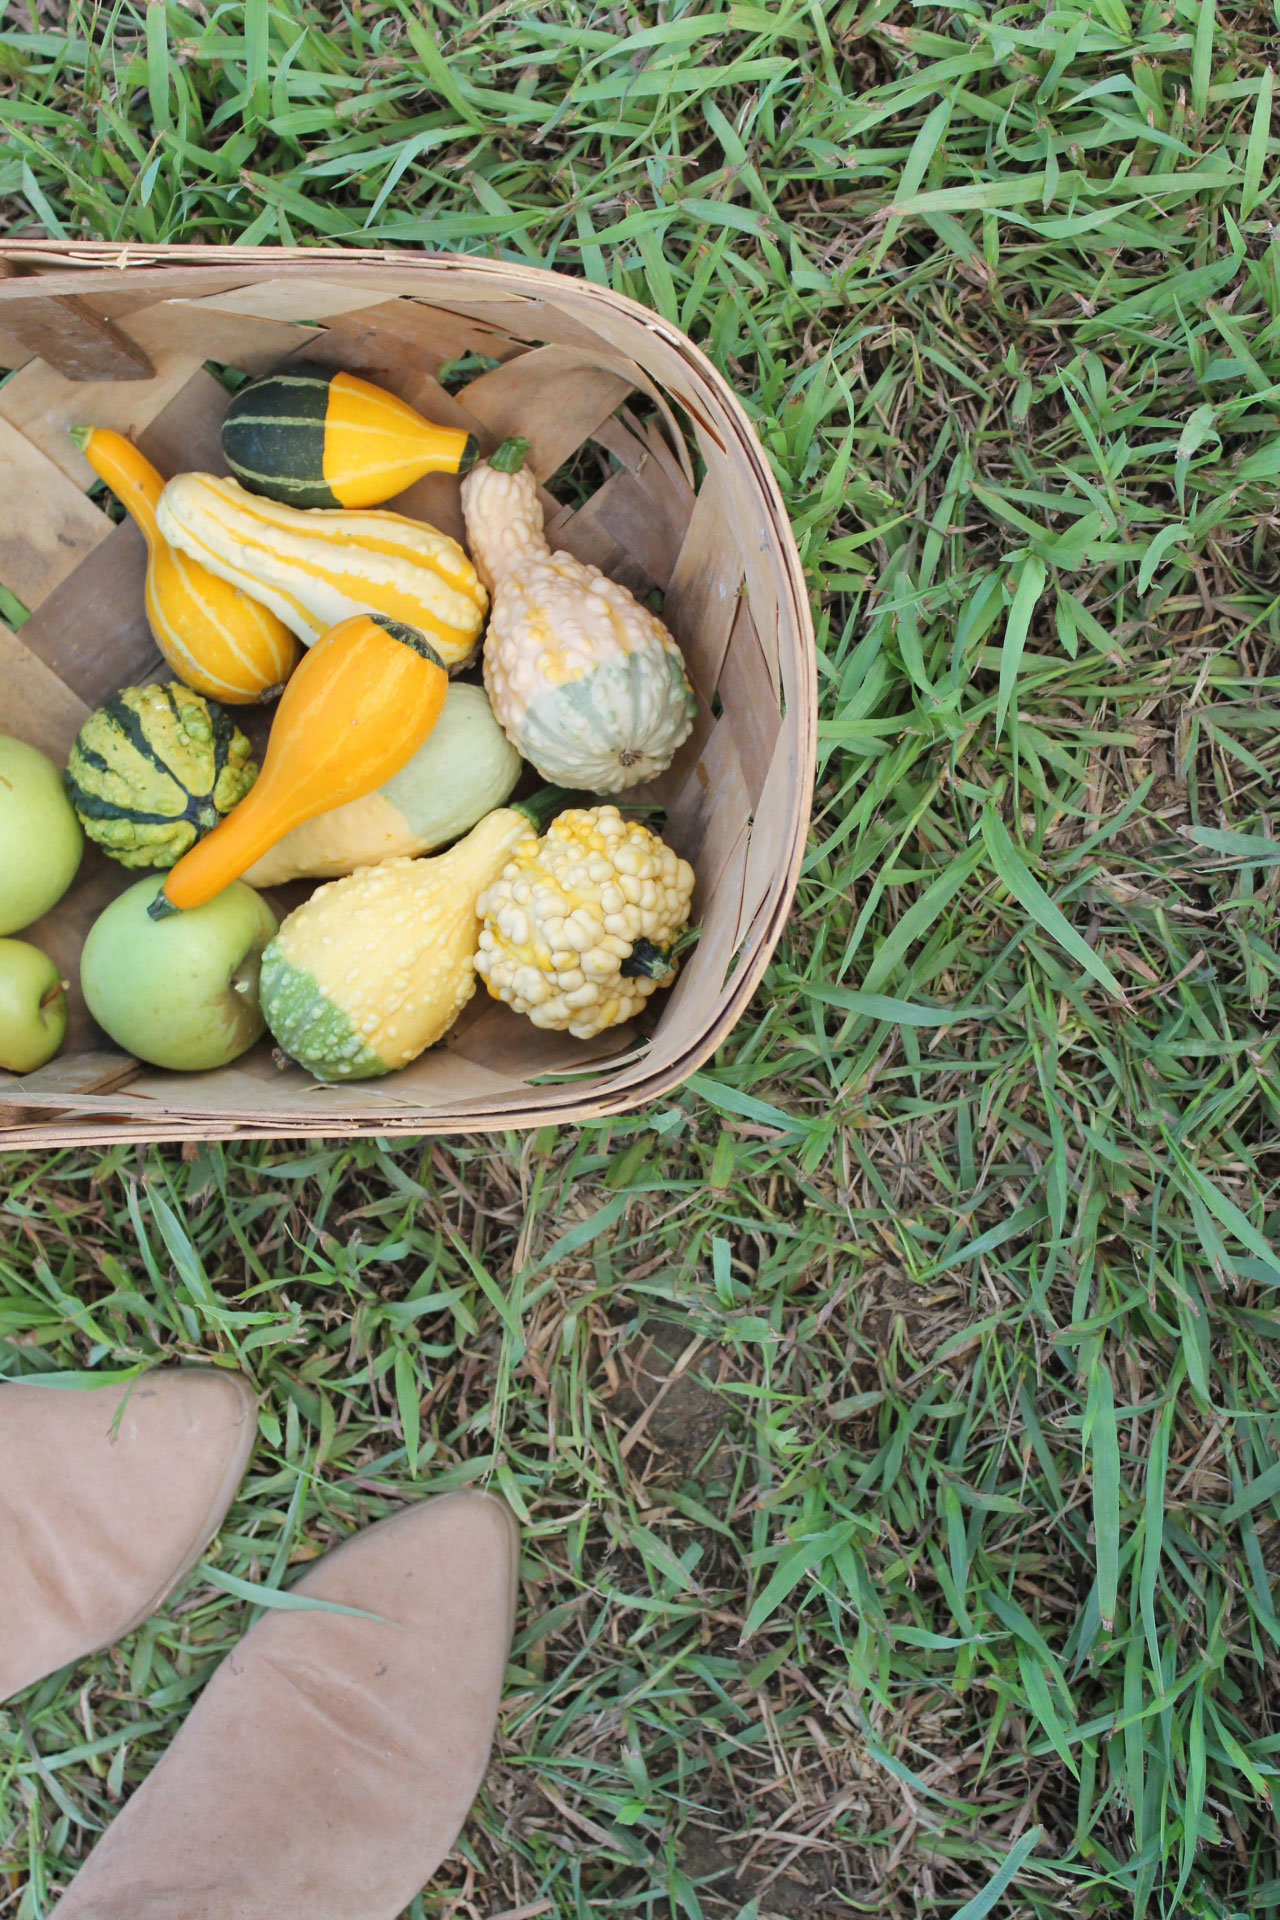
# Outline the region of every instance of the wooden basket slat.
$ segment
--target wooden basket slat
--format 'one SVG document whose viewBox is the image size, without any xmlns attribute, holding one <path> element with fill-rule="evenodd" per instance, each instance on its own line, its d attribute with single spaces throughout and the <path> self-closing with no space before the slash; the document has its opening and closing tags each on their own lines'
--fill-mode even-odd
<svg viewBox="0 0 1280 1920">
<path fill-rule="evenodd" d="M 642 364 L 649 378 L 658 384 L 684 408 L 696 430 L 700 428 L 711 440 L 711 453 L 723 452 L 732 434 L 718 393 L 697 381 L 693 363 L 670 339 L 651 315 L 644 329 Z M 606 343 L 627 356 L 640 352 L 631 311 L 592 302 L 589 325 Z"/>
<path fill-rule="evenodd" d="M 227 471 L 221 443 L 221 428 L 231 397 L 219 381 L 200 366 L 174 395 L 162 412 L 134 436 L 141 450 L 166 478 L 180 471 L 200 470 L 221 474 Z"/>
<path fill-rule="evenodd" d="M 749 816 L 751 806 L 737 747 L 730 728 L 719 718 L 712 727 L 698 763 L 670 807 L 664 835 L 695 867 L 696 881 L 694 898 L 698 913 L 718 886 L 723 867 Z"/>
<path fill-rule="evenodd" d="M 558 526 L 548 526 L 548 534 L 553 547 L 567 551 L 584 564 L 594 566 L 639 597 L 644 598 L 661 587 L 661 579 L 655 579 L 634 555 L 599 524 L 593 511 L 591 501 L 585 507 Z"/>
<path fill-rule="evenodd" d="M 730 645 L 727 649 L 717 689 L 724 713 L 728 718 L 753 811 L 759 811 L 760 799 L 783 725 L 776 698 L 776 688 L 765 659 L 748 602 L 741 602 Z"/>
<path fill-rule="evenodd" d="M 10 329 L 48 364 L 71 379 L 151 380 L 156 372 L 148 355 L 134 340 L 84 296 L 66 295 L 12 305 L 10 312 Z"/>
<path fill-rule="evenodd" d="M 122 330 L 145 346 L 153 356 L 185 357 L 198 365 L 210 359 L 253 375 L 267 372 L 316 339 L 323 337 L 323 328 L 224 311 L 209 302 L 179 299 L 152 303 L 121 322 Z"/>
<path fill-rule="evenodd" d="M 77 298 L 96 315 L 129 333 L 135 315 L 171 301 L 172 293 L 161 294 L 157 289 L 142 290 L 135 287 L 132 275 L 116 276 L 109 280 L 100 273 L 81 276 L 78 292 L 49 294 L 49 280 L 24 279 L 17 281 L 0 281 L 0 300 L 8 298 L 8 322 L 25 333 L 30 331 L 30 317 L 39 314 L 55 299 Z"/>
<path fill-rule="evenodd" d="M 603 540 L 622 553 L 647 584 L 646 590 L 667 588 L 682 529 L 688 520 L 693 498 L 685 491 L 650 487 L 624 468 L 615 472 L 576 513 L 548 530 L 556 543 L 565 545 L 580 558 L 586 559 L 585 543 L 597 545 Z"/>
<path fill-rule="evenodd" d="M 588 1042 L 538 1029 L 526 1020 L 511 1020 L 507 1009 L 490 1000 L 481 986 L 473 1003 L 474 1020 L 463 1036 L 433 1058 L 424 1055 L 402 1075 L 406 1092 L 416 1085 L 440 1084 L 447 1092 L 452 1090 L 452 1074 L 459 1058 L 476 1061 L 502 1073 L 507 1082 L 503 1098 L 519 1097 L 516 1084 L 533 1076 L 580 1068 L 624 1051 L 634 1036 L 627 1028 L 616 1028 Z"/>
<path fill-rule="evenodd" d="M 6 627 L 0 624 L 0 685 L 4 688 L 3 728 L 35 746 L 59 763 L 64 762 L 90 708 L 35 652 Z"/>
<path fill-rule="evenodd" d="M 753 929 L 761 912 L 767 910 L 778 863 L 803 854 L 803 841 L 796 842 L 790 828 L 787 798 L 801 774 L 791 741 L 780 728 L 758 795 L 743 887 L 741 937 Z"/>
<path fill-rule="evenodd" d="M 350 354 L 352 370 L 364 369 L 373 377 L 412 383 L 419 376 L 435 381 L 444 365 L 474 355 L 504 361 L 528 351 L 525 345 L 486 325 L 401 295 L 327 320 L 324 346 L 334 352 Z"/>
<path fill-rule="evenodd" d="M 742 468 L 723 459 L 718 463 L 724 484 L 723 496 L 727 527 L 742 558 L 747 598 L 764 655 L 777 688 L 780 608 L 785 584 L 777 553 L 778 519 L 768 511 L 769 501 L 758 485 L 752 488 Z M 762 456 L 757 481 L 762 482 L 765 476 Z"/>
<path fill-rule="evenodd" d="M 71 426 L 87 423 L 137 435 L 165 408 L 202 365 L 186 350 L 178 354 L 157 353 L 158 377 L 151 382 L 73 382 L 47 367 L 43 361 L 32 361 L 0 388 L 0 414 L 81 488 L 88 485 L 86 464 L 68 436 Z"/>
<path fill-rule="evenodd" d="M 316 335 L 316 330 L 206 309 L 187 301 L 151 301 L 123 323 L 155 363 L 156 378 L 147 382 L 68 379 L 41 361 L 32 361 L 0 388 L 0 413 L 81 486 L 88 486 L 91 477 L 81 455 L 68 439 L 67 428 L 86 422 L 137 434 L 156 417 L 209 358 L 255 374 L 275 365 Z"/>
<path fill-rule="evenodd" d="M 579 316 L 569 312 L 561 301 L 535 300 L 526 295 L 504 295 L 500 302 L 492 298 L 467 299 L 452 280 L 438 301 L 446 311 L 472 323 L 507 334 L 525 343 L 545 343 L 565 348 L 598 351 L 608 344 L 586 315 Z"/>
<path fill-rule="evenodd" d="M 664 603 L 664 616 L 680 640 L 695 684 L 708 702 L 715 693 L 736 612 L 744 574 L 742 560 L 729 534 L 716 473 L 710 473 L 697 496 L 683 542 L 677 556 Z"/>
<path fill-rule="evenodd" d="M 149 266 L 128 263 L 128 249 L 125 266 L 103 270 L 96 266 L 48 263 L 19 249 L 16 243 L 5 241 L 5 258 L 21 265 L 21 273 L 0 280 L 0 310 L 9 303 L 46 299 L 61 294 L 81 294 L 95 302 L 103 312 L 116 317 L 166 297 L 205 297 L 238 288 L 254 278 L 247 257 L 239 266 L 215 265 L 182 267 L 160 264 Z"/>
<path fill-rule="evenodd" d="M 595 432 L 592 439 L 624 464 L 619 486 L 606 485 L 598 491 L 607 497 L 597 513 L 602 525 L 614 530 L 625 545 L 631 528 L 646 548 L 659 541 L 664 551 L 649 570 L 665 589 L 685 538 L 697 495 L 681 468 L 667 454 L 659 431 L 629 431 L 624 418 L 609 418 Z"/>
<path fill-rule="evenodd" d="M 581 352 L 551 345 L 514 358 L 474 379 L 463 389 L 461 397 L 468 411 L 486 426 L 490 448 L 517 432 L 531 443 L 528 464 L 541 481 L 551 476 L 634 389 L 634 379 L 611 367 L 591 366 Z"/>
<path fill-rule="evenodd" d="M 0 368 L 10 371 L 19 370 L 37 356 L 8 329 L 0 327 Z"/>
<path fill-rule="evenodd" d="M 321 322 L 337 316 L 345 316 L 384 304 L 392 294 L 370 281 L 331 281 L 317 275 L 274 278 L 259 282 L 247 278 L 242 286 L 200 298 L 199 304 L 203 313 L 223 313 L 293 325 L 302 322 Z"/>
<path fill-rule="evenodd" d="M 0 495 L 6 506 L 0 517 L 0 580 L 29 610 L 38 607 L 112 532 L 112 523 L 44 453 L 7 421 L 0 418 Z"/>
<path fill-rule="evenodd" d="M 634 477 L 644 477 L 651 486 L 669 489 L 682 503 L 683 510 L 679 520 L 681 531 L 687 522 L 695 493 L 693 480 L 673 454 L 664 433 L 643 422 L 629 404 L 598 424 L 590 436 Z"/>
<path fill-rule="evenodd" d="M 0 1072 L 0 1107 L 4 1106 L 10 1094 L 20 1092 L 24 1107 L 45 1101 L 55 1107 L 67 1099 L 84 1099 L 86 1104 L 104 1105 L 99 1096 L 134 1076 L 137 1071 L 136 1062 L 114 1049 L 99 1052 L 85 1051 L 61 1054 L 42 1068 L 21 1078 Z"/>
<path fill-rule="evenodd" d="M 696 493 L 696 479 L 686 440 L 675 415 L 662 392 L 637 365 L 635 389 L 656 407 L 661 423 L 644 421 L 630 402 L 619 409 L 616 415 L 600 423 L 593 436 L 635 474 L 653 473 L 653 465 L 681 495 Z"/>
<path fill-rule="evenodd" d="M 659 586 L 700 698 L 695 734 L 667 774 L 636 794 L 668 806 L 667 838 L 695 863 L 700 939 L 675 983 L 640 1024 L 584 1043 L 541 1031 L 479 995 L 446 1042 L 388 1081 L 321 1089 L 297 1068 L 277 1072 L 267 1042 L 221 1074 L 163 1075 L 105 1049 L 78 1004 L 79 1048 L 40 1076 L 0 1078 L 0 1124 L 5 1142 L 445 1131 L 621 1111 L 670 1089 L 730 1030 L 782 925 L 802 843 L 813 754 L 812 640 L 799 569 L 776 488 L 736 401 L 694 347 L 659 318 L 595 287 L 501 264 L 394 256 L 211 249 L 129 250 L 138 264 L 119 270 L 120 249 L 0 246 L 51 293 L 81 293 L 156 355 L 155 381 L 69 383 L 32 361 L 0 390 L 0 415 L 82 495 L 90 476 L 64 434 L 80 418 L 131 430 L 164 473 L 193 465 L 224 472 L 217 430 L 228 396 L 202 368 L 205 357 L 254 371 L 306 356 L 367 374 L 443 420 L 479 428 L 483 446 L 516 428 L 534 441 L 537 471 L 546 479 L 591 444 L 610 458 L 574 466 L 589 498 L 574 512 L 542 490 L 554 538 L 643 591 Z M 0 633 L 0 662 L 21 655 L 19 729 L 62 753 L 85 708 L 124 683 L 162 674 L 141 610 L 141 541 L 128 525 L 110 531 L 7 642 Z M 70 967 L 98 905 L 131 879 L 96 854 L 43 930 Z M 460 533 L 457 480 L 433 475 L 391 505 Z M 452 395 L 438 385 L 440 368 L 473 352 L 494 363 Z M 707 474 L 698 492 L 681 413 L 696 436 Z"/>
<path fill-rule="evenodd" d="M 72 575 L 48 596 L 21 629 L 22 642 L 92 708 L 126 684 L 157 676 L 163 666 L 148 629 L 142 602 L 146 556 L 143 538 L 130 521 L 115 526 Z"/>
</svg>

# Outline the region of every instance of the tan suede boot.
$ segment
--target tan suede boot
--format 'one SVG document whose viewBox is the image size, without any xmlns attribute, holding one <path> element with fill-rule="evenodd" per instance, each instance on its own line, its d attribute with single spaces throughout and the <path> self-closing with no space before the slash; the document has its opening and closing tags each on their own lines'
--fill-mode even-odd
<svg viewBox="0 0 1280 1920">
<path fill-rule="evenodd" d="M 64 1920 L 396 1920 L 453 1846 L 486 1769 L 513 1626 L 518 1560 L 516 1525 L 504 1502 L 467 1491 L 424 1501 L 349 1540 L 317 1562 L 291 1592 L 379 1616 L 373 1619 L 328 1611 L 272 1611 L 262 1616 L 219 1668 L 163 1759 L 103 1836 L 54 1914 Z"/>
<path fill-rule="evenodd" d="M 172 1368 L 147 1372 L 126 1388 L 116 1385 L 81 1392 L 21 1381 L 0 1384 L 0 1701 L 51 1672 L 105 1646 L 142 1624 L 198 1560 L 219 1527 L 246 1468 L 256 1432 L 254 1392 L 241 1376 L 203 1368 Z"/>
</svg>

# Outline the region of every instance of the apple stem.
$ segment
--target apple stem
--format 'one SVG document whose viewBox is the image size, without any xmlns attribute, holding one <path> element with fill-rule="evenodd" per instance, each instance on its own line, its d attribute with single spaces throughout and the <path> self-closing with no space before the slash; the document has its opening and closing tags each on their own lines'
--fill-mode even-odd
<svg viewBox="0 0 1280 1920">
<path fill-rule="evenodd" d="M 70 982 L 64 979 L 57 982 L 49 988 L 39 1003 L 39 1010 L 42 1014 L 46 1009 L 55 1003 L 60 995 L 70 991 Z"/>
</svg>

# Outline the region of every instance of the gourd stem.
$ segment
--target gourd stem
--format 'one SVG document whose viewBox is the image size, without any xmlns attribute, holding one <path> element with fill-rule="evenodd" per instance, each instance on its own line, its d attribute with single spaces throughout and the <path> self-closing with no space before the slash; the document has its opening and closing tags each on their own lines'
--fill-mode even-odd
<svg viewBox="0 0 1280 1920">
<path fill-rule="evenodd" d="M 660 948 L 643 936 L 634 943 L 631 954 L 622 964 L 619 970 L 622 977 L 641 977 L 658 981 L 664 979 L 672 968 L 672 953 L 670 948 Z"/>
<path fill-rule="evenodd" d="M 569 807 L 590 803 L 590 797 L 583 793 L 556 786 L 548 786 L 526 799 L 508 802 L 508 806 L 526 817 L 540 836 L 557 815 Z"/>
<path fill-rule="evenodd" d="M 520 471 L 532 444 L 525 437 L 514 436 L 504 441 L 493 454 L 489 456 L 488 465 L 495 471 L 507 474 L 514 474 Z"/>
<path fill-rule="evenodd" d="M 411 651 L 444 671 L 444 664 L 436 650 L 420 630 L 379 613 L 373 612 L 368 616 L 372 623 L 392 639 L 408 647 Z"/>
<path fill-rule="evenodd" d="M 133 444 L 113 431 L 80 425 L 69 428 L 69 437 L 86 458 L 91 468 L 105 483 L 136 523 L 153 553 L 164 544 L 157 528 L 156 509 L 164 484 L 162 476 Z"/>
</svg>

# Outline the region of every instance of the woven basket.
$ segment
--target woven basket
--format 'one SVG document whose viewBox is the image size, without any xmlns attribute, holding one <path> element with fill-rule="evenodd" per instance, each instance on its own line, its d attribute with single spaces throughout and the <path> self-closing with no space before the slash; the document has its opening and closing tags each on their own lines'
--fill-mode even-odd
<svg viewBox="0 0 1280 1920">
<path fill-rule="evenodd" d="M 90 848 L 70 894 L 25 936 L 52 953 L 73 986 L 69 1040 L 52 1064 L 23 1077 L 0 1074 L 0 1147 L 233 1137 L 472 1132 L 623 1113 L 671 1091 L 723 1042 L 755 991 L 791 906 L 810 809 L 816 719 L 814 641 L 800 562 L 767 460 L 730 388 L 684 335 L 643 308 L 586 282 L 507 264 L 400 253 L 0 242 L 0 365 L 17 369 L 0 388 L 0 580 L 30 614 L 13 632 L 0 625 L 0 725 L 62 761 L 87 711 L 122 686 L 165 674 L 143 617 L 143 542 L 131 523 L 115 525 L 86 495 L 94 477 L 66 433 L 78 421 L 130 432 L 161 471 L 224 471 L 218 432 L 228 396 L 207 361 L 259 374 L 299 355 L 368 375 L 443 423 L 469 426 L 486 451 L 517 430 L 530 440 L 553 540 L 637 591 L 658 591 L 699 697 L 696 730 L 669 772 L 628 797 L 668 808 L 664 837 L 695 866 L 698 939 L 673 989 L 655 996 L 645 1021 L 585 1043 L 543 1032 L 480 992 L 448 1039 L 399 1074 L 357 1086 L 320 1086 L 299 1068 L 278 1069 L 267 1041 L 227 1069 L 193 1076 L 155 1071 L 115 1051 L 89 1018 L 77 989 L 79 950 L 92 920 L 132 877 Z M 462 535 L 456 480 L 434 475 L 389 505 Z M 436 375 L 462 360 L 469 384 L 446 391 Z"/>
</svg>

